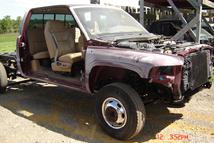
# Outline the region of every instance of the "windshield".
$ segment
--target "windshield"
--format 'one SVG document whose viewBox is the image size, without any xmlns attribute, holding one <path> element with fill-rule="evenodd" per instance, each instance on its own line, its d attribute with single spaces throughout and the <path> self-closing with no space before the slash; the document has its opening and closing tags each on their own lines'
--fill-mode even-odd
<svg viewBox="0 0 214 143">
<path fill-rule="evenodd" d="M 142 26 L 133 18 L 128 14 L 122 10 L 120 9 L 113 8 L 95 7 L 84 7 L 80 8 L 75 8 L 75 11 L 81 22 L 85 28 L 89 36 L 101 37 L 102 36 L 116 34 L 132 33 L 136 33 L 136 32 L 144 34 L 148 34 L 147 30 Z"/>
</svg>

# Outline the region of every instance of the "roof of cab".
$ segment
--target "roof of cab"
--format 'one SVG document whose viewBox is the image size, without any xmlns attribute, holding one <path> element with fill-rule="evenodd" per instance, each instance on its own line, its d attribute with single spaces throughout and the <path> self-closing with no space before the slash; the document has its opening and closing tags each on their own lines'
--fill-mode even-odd
<svg viewBox="0 0 214 143">
<path fill-rule="evenodd" d="M 95 4 L 69 4 L 65 5 L 53 5 L 47 6 L 37 7 L 31 8 L 31 10 L 36 9 L 46 8 L 50 8 L 65 7 L 114 7 L 112 6 L 103 5 Z"/>
<path fill-rule="evenodd" d="M 74 8 L 79 7 L 77 8 L 82 7 L 104 7 L 115 8 L 117 7 L 103 5 L 93 4 L 70 4 L 68 5 L 57 5 L 47 6 L 39 7 L 31 8 L 30 11 L 37 13 L 49 13 L 50 11 L 53 12 L 60 12 L 65 13 L 69 12 L 68 9 L 67 10 L 63 8 L 67 8 L 73 7 Z"/>
</svg>

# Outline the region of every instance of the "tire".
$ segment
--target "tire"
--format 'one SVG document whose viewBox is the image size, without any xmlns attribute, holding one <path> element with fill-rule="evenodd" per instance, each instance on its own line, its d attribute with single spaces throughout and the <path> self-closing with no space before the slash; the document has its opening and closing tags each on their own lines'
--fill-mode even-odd
<svg viewBox="0 0 214 143">
<path fill-rule="evenodd" d="M 104 87 L 97 93 L 96 98 L 96 117 L 99 123 L 104 130 L 111 136 L 118 139 L 123 140 L 128 140 L 132 138 L 138 134 L 142 129 L 145 123 L 145 119 L 146 115 L 144 105 L 141 99 L 138 94 L 134 89 L 127 85 L 122 83 L 114 83 L 108 85 Z M 117 111 L 113 109 L 121 109 Z M 116 106 L 116 108 L 112 108 Z"/>
<path fill-rule="evenodd" d="M 7 75 L 5 68 L 1 62 L 0 65 L 0 94 L 2 94 L 6 92 L 6 89 L 8 84 Z"/>
</svg>

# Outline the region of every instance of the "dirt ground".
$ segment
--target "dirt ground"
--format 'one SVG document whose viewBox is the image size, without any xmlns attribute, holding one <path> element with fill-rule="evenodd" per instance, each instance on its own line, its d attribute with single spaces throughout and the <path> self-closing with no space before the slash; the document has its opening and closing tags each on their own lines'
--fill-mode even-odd
<svg viewBox="0 0 214 143">
<path fill-rule="evenodd" d="M 95 120 L 94 109 L 94 98 L 88 95 L 67 89 L 48 84 L 35 82 L 29 82 L 9 87 L 8 92 L 0 97 L 0 143 L 69 143 L 78 142 L 101 143 L 116 143 L 121 142 L 108 136 L 99 126 Z M 146 105 L 147 117 L 145 126 L 142 132 L 135 138 L 128 142 L 135 142 L 139 143 L 144 142 L 161 142 L 181 142 L 204 143 L 209 143 L 214 142 L 214 87 L 211 89 L 201 91 L 193 96 L 191 100 L 183 107 L 177 108 L 169 108 L 158 102 L 154 104 Z"/>
</svg>

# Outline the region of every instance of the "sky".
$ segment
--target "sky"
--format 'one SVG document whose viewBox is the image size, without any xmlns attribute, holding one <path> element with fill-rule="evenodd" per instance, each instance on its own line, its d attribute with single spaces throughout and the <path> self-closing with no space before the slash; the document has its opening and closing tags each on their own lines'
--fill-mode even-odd
<svg viewBox="0 0 214 143">
<path fill-rule="evenodd" d="M 11 16 L 12 19 L 16 19 L 17 16 L 19 16 L 23 17 L 25 13 L 26 12 L 31 8 L 35 7 L 52 5 L 63 4 L 89 4 L 90 2 L 90 0 L 0 0 L 0 19 L 7 15 Z M 139 0 L 100 0 L 101 3 L 110 3 L 116 5 L 126 5 L 133 6 L 138 5 Z"/>
</svg>

